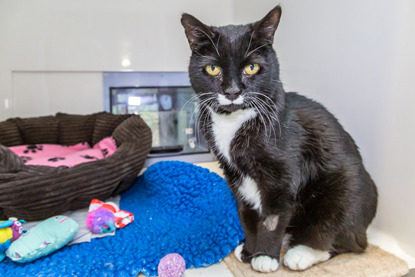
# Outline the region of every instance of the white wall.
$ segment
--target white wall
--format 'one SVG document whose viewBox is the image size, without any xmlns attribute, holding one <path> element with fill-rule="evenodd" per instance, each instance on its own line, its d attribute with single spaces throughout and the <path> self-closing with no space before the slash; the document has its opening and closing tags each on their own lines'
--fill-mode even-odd
<svg viewBox="0 0 415 277">
<path fill-rule="evenodd" d="M 60 112 L 78 114 L 84 114 L 101 111 L 103 110 L 103 80 L 102 73 L 98 72 L 89 72 L 67 71 L 63 72 L 47 71 L 32 71 L 18 72 L 14 71 L 12 74 L 12 95 L 13 111 L 16 116 L 25 117 L 54 114 Z"/>
<path fill-rule="evenodd" d="M 415 155 L 415 88 L 414 84 L 415 70 L 415 1 L 407 0 L 402 3 L 399 18 L 399 27 L 396 31 L 398 39 L 395 41 L 394 64 L 390 69 L 385 69 L 390 73 L 391 83 L 391 90 L 387 95 L 387 100 L 378 119 L 383 125 L 379 134 L 381 141 L 378 147 L 380 163 L 379 179 L 383 182 L 380 191 L 384 197 L 379 209 L 380 216 L 378 221 L 378 227 L 388 231 L 398 239 L 403 250 L 415 257 L 415 179 L 414 175 L 415 169 L 415 163 L 413 159 Z"/>
<path fill-rule="evenodd" d="M 415 90 L 413 85 L 415 57 L 415 5 L 413 0 L 397 0 L 392 3 L 385 0 L 345 1 L 316 0 L 312 1 L 282 0 L 283 15 L 274 46 L 277 50 L 281 65 L 281 77 L 286 89 L 298 91 L 321 102 L 334 113 L 360 146 L 366 166 L 378 185 L 380 196 L 378 214 L 373 226 L 397 238 L 400 248 L 415 257 L 415 191 L 414 162 L 411 158 L 415 156 L 415 113 L 413 109 L 415 102 Z M 50 114 L 59 111 L 86 113 L 102 110 L 102 91 L 101 72 L 126 70 L 143 71 L 186 71 L 190 52 L 179 19 L 182 12 L 192 13 L 206 23 L 216 25 L 251 22 L 260 19 L 277 3 L 272 0 L 196 1 L 186 0 L 164 1 L 127 0 L 123 1 L 77 0 L 63 3 L 49 0 L 25 1 L 2 0 L 0 6 L 0 120 L 12 116 L 28 116 Z M 121 63 L 124 58 L 130 59 L 131 65 L 124 68 Z"/>
<path fill-rule="evenodd" d="M 196 13 L 202 20 L 214 19 L 216 24 L 230 24 L 233 19 L 233 1 L 202 1 L 180 0 L 171 1 L 155 0 L 150 1 L 140 0 L 108 1 L 96 0 L 83 1 L 77 0 L 64 2 L 47 0 L 25 1 L 1 0 L 0 8 L 0 120 L 13 116 L 33 116 L 50 114 L 63 109 L 69 112 L 86 113 L 102 110 L 102 83 L 95 84 L 102 71 L 119 71 L 123 70 L 144 71 L 186 71 L 190 52 L 184 32 L 179 20 L 182 12 Z M 54 93 L 64 99 L 52 102 L 47 99 Z M 121 62 L 129 58 L 131 65 L 124 67 Z M 85 93 L 89 96 L 89 102 L 78 104 L 86 98 Z"/>
</svg>

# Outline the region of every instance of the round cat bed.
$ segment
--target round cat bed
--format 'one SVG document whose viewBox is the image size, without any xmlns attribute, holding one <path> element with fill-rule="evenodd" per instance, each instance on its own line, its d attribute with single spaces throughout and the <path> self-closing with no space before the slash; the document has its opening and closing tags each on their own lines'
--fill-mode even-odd
<svg viewBox="0 0 415 277">
<path fill-rule="evenodd" d="M 72 210 L 88 207 L 91 200 L 95 198 L 104 200 L 124 191 L 134 184 L 137 176 L 144 164 L 146 157 L 151 149 L 152 137 L 151 130 L 139 115 L 115 115 L 102 112 L 90 115 L 72 115 L 59 113 L 54 116 L 47 116 L 32 118 L 12 118 L 0 123 L 0 219 L 15 217 L 28 221 L 45 219 Z M 49 144 L 72 145 L 83 142 L 88 142 L 91 146 L 111 135 L 117 145 L 117 150 L 110 156 L 104 159 L 80 164 L 68 168 L 33 165 L 25 165 L 22 159 L 11 151 L 8 147 L 20 145 L 39 144 Z"/>
</svg>

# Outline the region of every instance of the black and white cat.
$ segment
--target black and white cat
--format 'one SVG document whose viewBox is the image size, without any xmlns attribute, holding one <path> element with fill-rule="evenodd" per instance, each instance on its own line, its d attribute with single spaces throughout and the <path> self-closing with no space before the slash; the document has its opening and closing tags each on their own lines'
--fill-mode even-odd
<svg viewBox="0 0 415 277">
<path fill-rule="evenodd" d="M 279 78 L 279 65 L 272 43 L 281 15 L 281 9 L 278 5 L 261 20 L 252 24 L 236 26 L 208 27 L 189 14 L 183 14 L 181 20 L 192 51 L 189 68 L 191 84 L 198 96 L 201 110 L 199 117 L 201 129 L 224 170 L 227 182 L 237 200 L 239 217 L 245 233 L 245 243 L 236 249 L 235 253 L 241 261 L 251 263 L 253 269 L 263 272 L 276 271 L 279 265 L 280 255 L 283 238 L 288 238 L 289 249 L 284 257 L 284 265 L 293 270 L 303 270 L 319 262 L 325 261 L 337 254 L 347 252 L 364 252 L 367 245 L 366 229 L 375 216 L 377 203 L 377 191 L 374 183 L 362 164 L 362 159 L 353 140 L 334 117 L 321 104 L 295 93 L 285 93 Z"/>
</svg>

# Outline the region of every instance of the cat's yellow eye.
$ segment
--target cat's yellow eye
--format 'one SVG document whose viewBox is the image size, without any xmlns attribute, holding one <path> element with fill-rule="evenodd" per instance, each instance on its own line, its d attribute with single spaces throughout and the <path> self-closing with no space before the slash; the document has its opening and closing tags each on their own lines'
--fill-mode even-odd
<svg viewBox="0 0 415 277">
<path fill-rule="evenodd" d="M 207 65 L 205 68 L 206 72 L 210 75 L 215 76 L 219 75 L 221 72 L 221 68 L 219 66 L 211 65 Z"/>
<path fill-rule="evenodd" d="M 260 68 L 258 64 L 251 64 L 246 66 L 245 65 L 244 72 L 245 74 L 252 75 L 256 74 L 259 70 Z"/>
</svg>

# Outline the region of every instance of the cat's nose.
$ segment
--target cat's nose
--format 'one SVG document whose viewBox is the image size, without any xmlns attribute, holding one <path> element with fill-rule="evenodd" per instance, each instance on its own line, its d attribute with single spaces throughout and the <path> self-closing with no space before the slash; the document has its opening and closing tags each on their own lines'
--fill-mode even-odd
<svg viewBox="0 0 415 277">
<path fill-rule="evenodd" d="M 229 100 L 233 100 L 237 99 L 242 92 L 238 85 L 237 85 L 235 81 L 232 81 L 232 82 L 231 86 L 230 86 L 224 90 L 224 94 Z"/>
<path fill-rule="evenodd" d="M 225 91 L 224 93 L 227 99 L 232 100 L 233 100 L 237 99 L 242 92 L 241 90 L 237 91 L 233 91 L 229 92 L 230 91 Z"/>
</svg>

